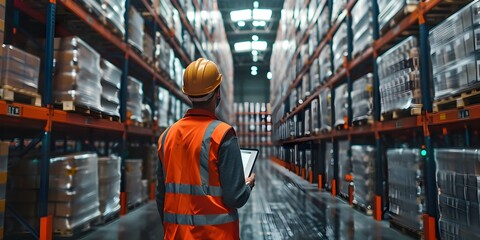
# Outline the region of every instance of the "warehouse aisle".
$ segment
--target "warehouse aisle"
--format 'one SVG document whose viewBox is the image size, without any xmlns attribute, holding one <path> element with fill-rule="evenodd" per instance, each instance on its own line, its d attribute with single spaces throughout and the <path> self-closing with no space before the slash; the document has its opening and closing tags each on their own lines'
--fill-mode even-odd
<svg viewBox="0 0 480 240">
<path fill-rule="evenodd" d="M 387 222 L 375 222 L 371 216 L 367 216 L 353 209 L 337 198 L 332 198 L 329 193 L 319 193 L 313 185 L 307 183 L 285 169 L 266 160 L 258 162 L 255 168 L 257 175 L 257 184 L 248 203 L 240 210 L 241 228 L 241 239 L 397 239 L 410 239 L 395 230 L 389 228 Z M 152 201 L 145 206 L 110 224 L 94 231 L 83 239 L 88 240 L 99 239 L 103 240 L 116 239 L 161 239 L 162 230 L 158 223 L 159 219 L 155 205 Z"/>
</svg>

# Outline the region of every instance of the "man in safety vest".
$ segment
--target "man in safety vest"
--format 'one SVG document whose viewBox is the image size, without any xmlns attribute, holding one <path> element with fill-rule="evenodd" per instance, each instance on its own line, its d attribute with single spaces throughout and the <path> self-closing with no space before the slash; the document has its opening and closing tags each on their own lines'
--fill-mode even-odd
<svg viewBox="0 0 480 240">
<path fill-rule="evenodd" d="M 165 239 L 239 239 L 239 224 L 237 208 L 242 207 L 246 202 L 255 183 L 255 174 L 245 179 L 239 144 L 234 129 L 229 125 L 217 119 L 215 115 L 215 110 L 220 101 L 220 85 L 222 81 L 222 77 L 215 63 L 200 57 L 185 69 L 182 90 L 192 102 L 193 108 L 188 110 L 183 118 L 171 126 L 160 136 L 158 144 L 158 152 L 160 160 L 157 171 L 158 179 L 156 200 L 158 209 L 163 223 Z"/>
</svg>

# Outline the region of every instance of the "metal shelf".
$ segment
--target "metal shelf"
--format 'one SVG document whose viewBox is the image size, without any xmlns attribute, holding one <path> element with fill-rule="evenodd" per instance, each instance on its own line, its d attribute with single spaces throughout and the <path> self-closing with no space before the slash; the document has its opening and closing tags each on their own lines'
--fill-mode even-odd
<svg viewBox="0 0 480 240">
<path fill-rule="evenodd" d="M 480 120 L 480 105 L 471 105 L 473 106 L 468 106 L 461 109 L 454 109 L 442 111 L 435 113 L 428 113 L 427 116 L 428 120 L 428 124 L 433 126 L 438 125 L 442 125 L 454 123 L 463 124 L 467 122 Z"/>
</svg>

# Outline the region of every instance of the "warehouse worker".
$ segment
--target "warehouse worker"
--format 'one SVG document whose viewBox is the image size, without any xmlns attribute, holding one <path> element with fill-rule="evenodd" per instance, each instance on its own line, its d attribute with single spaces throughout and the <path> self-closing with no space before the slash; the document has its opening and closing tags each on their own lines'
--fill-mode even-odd
<svg viewBox="0 0 480 240">
<path fill-rule="evenodd" d="M 220 85 L 222 81 L 222 77 L 215 63 L 200 57 L 185 69 L 182 90 L 192 102 L 193 108 L 188 110 L 184 117 L 166 130 L 159 138 L 158 151 L 160 162 L 157 170 L 158 180 L 156 202 L 164 227 L 164 239 L 239 239 L 239 223 L 237 209 L 245 204 L 255 183 L 255 174 L 245 179 L 239 146 L 235 131 L 231 126 L 217 119 L 215 115 L 215 110 L 220 101 Z"/>
</svg>

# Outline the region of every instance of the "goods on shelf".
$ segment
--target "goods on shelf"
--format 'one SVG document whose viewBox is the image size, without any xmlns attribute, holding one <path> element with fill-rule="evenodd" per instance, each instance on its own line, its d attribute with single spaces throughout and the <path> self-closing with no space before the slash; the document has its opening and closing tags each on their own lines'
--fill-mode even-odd
<svg viewBox="0 0 480 240">
<path fill-rule="evenodd" d="M 183 66 L 178 58 L 174 57 L 176 58 L 173 58 L 173 61 L 171 65 L 172 67 L 170 70 L 170 76 L 173 81 L 177 84 L 177 86 L 181 88 L 182 87 L 183 79 L 183 74 L 184 70 Z"/>
<path fill-rule="evenodd" d="M 156 100 L 157 106 L 157 110 L 156 115 L 159 127 L 168 127 L 169 125 L 168 121 L 169 101 L 170 99 L 168 90 L 165 89 L 161 87 L 158 87 L 157 90 L 158 91 L 157 96 L 157 102 Z"/>
<path fill-rule="evenodd" d="M 435 159 L 437 167 L 437 177 L 439 208 L 440 217 L 439 224 L 440 236 L 444 239 L 451 239 L 455 238 L 466 239 L 480 239 L 480 163 L 478 160 L 480 155 L 478 149 L 441 149 L 437 148 L 435 151 Z"/>
<path fill-rule="evenodd" d="M 319 119 L 320 115 L 319 110 L 319 103 L 317 98 L 312 100 L 311 105 L 310 114 L 311 112 L 310 123 L 311 121 L 310 130 L 313 134 L 317 134 L 320 132 L 319 123 Z"/>
<path fill-rule="evenodd" d="M 143 50 L 144 30 L 144 20 L 141 14 L 132 6 L 130 7 L 129 16 L 130 17 L 129 22 L 128 30 L 129 36 L 128 41 L 130 45 L 140 52 L 143 53 L 144 49 Z"/>
<path fill-rule="evenodd" d="M 348 118 L 348 87 L 347 83 L 345 83 L 335 88 L 335 98 L 334 100 L 335 110 L 334 127 L 343 127 L 346 122 Z"/>
<path fill-rule="evenodd" d="M 311 109 L 307 108 L 306 110 L 305 108 L 303 115 L 304 113 L 304 132 L 305 136 L 309 136 L 312 132 L 311 125 Z"/>
<path fill-rule="evenodd" d="M 344 57 L 346 57 L 348 53 L 347 38 L 347 25 L 345 21 L 340 24 L 340 25 L 338 29 L 334 35 L 332 39 L 332 44 L 333 60 L 334 70 L 336 73 L 339 69 L 343 68 L 344 61 Z"/>
<path fill-rule="evenodd" d="M 416 7 L 417 4 L 418 6 L 419 0 L 398 0 L 394 1 L 388 0 L 378 0 L 379 14 L 378 18 L 379 24 L 379 26 L 381 30 L 385 28 L 389 27 L 391 20 L 395 20 L 397 16 L 402 14 L 406 11 L 410 11 L 412 10 L 408 8 Z"/>
<path fill-rule="evenodd" d="M 142 202 L 142 159 L 125 159 L 126 172 L 126 177 L 125 175 L 126 183 L 126 187 L 127 201 L 129 206 L 133 206 Z"/>
<path fill-rule="evenodd" d="M 121 70 L 106 60 L 102 60 L 101 63 L 102 74 L 101 81 L 102 90 L 101 99 L 101 105 L 102 111 L 112 116 L 120 116 L 119 111 L 120 105 L 119 94 L 122 74 Z"/>
<path fill-rule="evenodd" d="M 333 144 L 332 142 L 329 142 L 325 143 L 325 175 L 326 173 L 325 180 L 325 186 L 327 189 L 331 189 L 332 187 L 332 181 L 334 178 L 334 159 Z"/>
<path fill-rule="evenodd" d="M 48 203 L 48 214 L 53 215 L 53 221 L 52 225 L 54 233 L 58 233 L 64 236 L 73 234 L 75 230 L 84 230 L 85 226 L 94 221 L 100 216 L 99 205 L 99 181 L 97 169 L 98 165 L 98 158 L 96 153 L 77 153 L 50 159 Z M 35 158 L 22 159 L 13 166 L 9 174 L 9 187 L 7 197 L 10 206 L 16 210 L 26 221 L 30 226 L 38 228 L 39 224 L 38 208 L 40 179 L 39 164 L 41 159 Z M 12 227 L 17 223 L 12 219 L 6 219 L 13 221 L 9 225 L 9 230 L 15 232 L 21 228 Z"/>
<path fill-rule="evenodd" d="M 323 48 L 319 56 L 319 84 L 325 82 L 333 73 L 331 61 L 331 49 L 329 44 L 328 44 L 323 47 Z"/>
<path fill-rule="evenodd" d="M 115 214 L 119 212 L 120 208 L 120 186 L 121 174 L 120 169 L 121 161 L 120 157 L 111 155 L 113 156 L 107 157 L 103 157 L 98 159 L 98 174 L 99 186 L 98 190 L 99 198 L 99 208 L 102 218 L 108 217 Z"/>
<path fill-rule="evenodd" d="M 352 8 L 351 13 L 352 21 L 353 43 L 353 47 L 352 54 L 354 57 L 366 49 L 372 44 L 373 40 L 373 26 L 371 13 L 372 11 L 372 0 L 358 0 L 354 7 Z"/>
<path fill-rule="evenodd" d="M 341 12 L 345 9 L 347 2 L 347 0 L 332 0 L 332 17 L 331 22 L 334 23 L 337 19 Z"/>
<path fill-rule="evenodd" d="M 318 33 L 318 28 L 314 27 L 315 28 L 311 28 L 308 43 L 308 56 L 312 56 L 315 51 L 317 47 L 319 42 Z M 314 2 L 316 1 L 312 1 L 310 2 Z"/>
<path fill-rule="evenodd" d="M 373 74 L 370 73 L 357 80 L 353 83 L 351 95 L 352 101 L 352 122 L 354 123 L 363 121 L 367 121 L 372 118 L 373 110 Z"/>
<path fill-rule="evenodd" d="M 143 178 L 147 180 L 150 182 L 156 183 L 157 177 L 156 172 L 157 168 L 157 164 L 159 160 L 158 156 L 157 145 L 153 144 L 147 147 L 146 155 L 146 158 L 144 159 L 143 168 Z"/>
<path fill-rule="evenodd" d="M 40 58 L 26 52 L 11 45 L 2 45 L 0 49 L 0 89 L 7 85 L 14 88 L 27 91 L 33 93 L 38 93 L 38 84 L 40 68 Z"/>
<path fill-rule="evenodd" d="M 351 155 L 352 169 L 354 188 L 354 197 L 353 202 L 368 210 L 371 210 L 373 205 L 373 200 L 375 192 L 375 168 L 374 164 L 376 160 L 376 151 L 374 146 L 362 145 L 351 145 Z"/>
<path fill-rule="evenodd" d="M 101 103 L 102 87 L 101 82 L 102 74 L 102 70 L 100 66 L 100 55 L 90 46 L 78 37 L 74 36 L 73 37 L 55 38 L 55 50 L 54 54 L 55 58 L 55 72 L 53 84 L 53 90 L 55 102 L 64 104 L 64 110 L 70 110 L 65 106 L 69 105 L 86 107 L 90 109 L 101 110 Z"/>
<path fill-rule="evenodd" d="M 314 176 L 309 175 L 314 173 L 310 171 L 313 171 L 313 165 L 312 150 L 310 149 L 305 149 L 305 166 L 306 164 L 305 171 L 305 179 L 311 179 L 309 178 Z"/>
<path fill-rule="evenodd" d="M 321 11 L 321 13 L 317 22 L 318 32 L 318 36 L 320 40 L 323 39 L 329 30 L 330 26 L 328 23 L 330 22 L 330 16 L 329 1 L 324 1 L 323 3 L 324 5 Z"/>
<path fill-rule="evenodd" d="M 143 95 L 143 84 L 138 80 L 133 77 L 129 76 L 128 78 L 127 87 L 128 94 L 127 103 L 127 117 L 129 117 L 129 119 L 133 120 L 139 123 L 142 123 L 143 118 L 142 117 Z"/>
<path fill-rule="evenodd" d="M 479 87 L 480 75 L 477 62 L 479 59 L 476 52 L 480 49 L 477 45 L 477 37 L 479 29 L 477 16 L 480 9 L 480 1 L 474 1 L 466 7 L 465 7 L 431 30 L 429 39 L 431 48 L 430 54 L 432 65 L 435 95 L 436 100 L 454 95 L 470 89 Z"/>
<path fill-rule="evenodd" d="M 387 152 L 389 204 L 390 204 L 389 209 L 393 221 L 397 224 L 412 230 L 418 231 L 423 229 L 422 213 L 424 212 L 424 206 L 425 202 L 424 198 L 423 169 L 422 162 L 419 149 L 398 148 L 396 149 L 388 149 Z"/>
<path fill-rule="evenodd" d="M 1 46 L 4 42 L 4 34 L 5 16 L 5 1 L 0 3 L 0 44 Z"/>
<path fill-rule="evenodd" d="M 167 25 L 169 28 L 173 28 L 173 6 L 171 2 L 172 1 L 153 0 L 152 2 L 152 6 L 158 16 L 160 16 L 166 21 Z"/>
<path fill-rule="evenodd" d="M 104 15 L 106 21 L 114 26 L 116 31 L 120 32 L 122 36 L 125 34 L 125 21 L 124 17 L 125 11 L 125 1 L 121 0 L 96 0 L 100 2 L 101 2 L 101 6 L 103 11 L 103 17 Z"/>
<path fill-rule="evenodd" d="M 395 46 L 380 56 L 377 60 L 379 68 L 378 72 L 380 83 L 379 89 L 381 100 L 381 113 L 387 113 L 399 110 L 418 108 L 421 108 L 420 72 L 419 69 L 419 53 L 417 37 L 411 36 Z"/>
<path fill-rule="evenodd" d="M 0 239 L 3 239 L 4 229 L 5 208 L 6 198 L 7 178 L 8 162 L 9 146 L 9 142 L 0 142 L 0 209 L 4 209 L 0 212 Z"/>
<path fill-rule="evenodd" d="M 156 50 L 155 47 L 153 39 L 147 32 L 144 32 L 143 37 L 143 56 L 146 57 L 148 63 L 153 62 L 153 56 Z"/>
<path fill-rule="evenodd" d="M 320 124 L 320 130 L 321 132 L 330 131 L 332 126 L 331 113 L 330 94 L 330 90 L 329 88 L 325 88 L 320 92 L 319 97 L 319 104 Z"/>
<path fill-rule="evenodd" d="M 155 43 L 155 67 L 160 70 L 160 69 L 166 72 L 169 72 L 171 68 L 172 70 L 171 62 L 173 61 L 174 55 L 175 55 L 173 50 L 167 42 L 161 35 L 160 32 L 156 32 Z"/>
<path fill-rule="evenodd" d="M 346 176 L 351 174 L 352 172 L 352 165 L 350 155 L 350 142 L 348 141 L 339 141 L 338 144 L 338 160 L 339 178 L 337 181 L 339 188 L 339 193 L 345 197 L 349 196 L 349 187 L 350 183 L 346 181 Z"/>
</svg>

